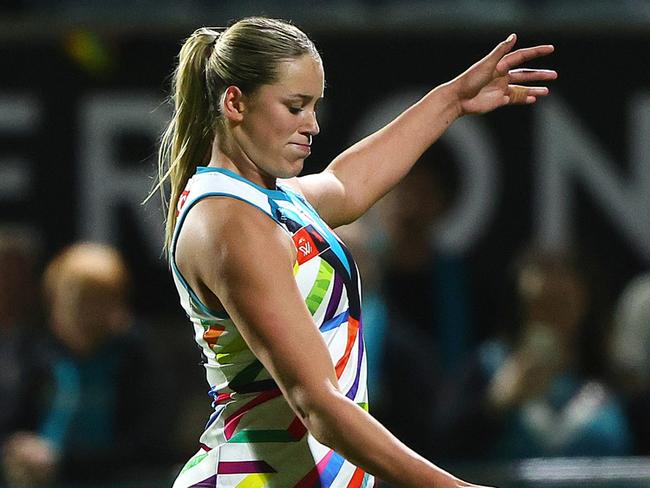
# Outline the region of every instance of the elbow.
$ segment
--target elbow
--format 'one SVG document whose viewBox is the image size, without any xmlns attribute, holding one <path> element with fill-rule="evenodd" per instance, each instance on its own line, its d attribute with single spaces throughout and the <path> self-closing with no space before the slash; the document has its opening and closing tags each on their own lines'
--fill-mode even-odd
<svg viewBox="0 0 650 488">
<path fill-rule="evenodd" d="M 337 416 L 336 412 L 340 409 L 341 402 L 346 402 L 340 393 L 333 387 L 330 388 L 326 387 L 317 392 L 312 389 L 300 389 L 303 391 L 296 391 L 290 400 L 290 403 L 302 422 L 313 437 L 320 443 L 328 447 L 335 448 L 337 436 Z"/>
</svg>

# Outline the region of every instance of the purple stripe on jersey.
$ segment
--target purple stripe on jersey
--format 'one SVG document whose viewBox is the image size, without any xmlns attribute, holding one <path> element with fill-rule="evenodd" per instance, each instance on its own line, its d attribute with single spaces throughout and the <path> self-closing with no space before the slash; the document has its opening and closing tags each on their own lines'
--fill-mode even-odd
<svg viewBox="0 0 650 488">
<path fill-rule="evenodd" d="M 347 397 L 353 400 L 357 392 L 359 385 L 360 377 L 362 362 L 364 351 L 363 330 L 363 326 L 361 321 L 359 328 L 357 339 L 358 343 L 358 357 L 356 371 L 355 379 L 353 384 L 346 394 L 346 398 Z"/>
<path fill-rule="evenodd" d="M 242 474 L 265 473 L 272 473 L 276 472 L 270 465 L 263 461 L 219 461 L 217 473 L 220 474 Z"/>
<path fill-rule="evenodd" d="M 213 475 L 213 476 L 198 483 L 190 486 L 192 487 L 189 488 L 214 488 L 218 485 L 216 485 L 217 481 L 217 475 Z"/>
<path fill-rule="evenodd" d="M 335 271 L 334 282 L 333 288 L 324 318 L 325 322 L 331 319 L 334 315 L 339 305 L 342 293 L 343 285 L 343 281 L 340 276 L 338 272 Z"/>
</svg>

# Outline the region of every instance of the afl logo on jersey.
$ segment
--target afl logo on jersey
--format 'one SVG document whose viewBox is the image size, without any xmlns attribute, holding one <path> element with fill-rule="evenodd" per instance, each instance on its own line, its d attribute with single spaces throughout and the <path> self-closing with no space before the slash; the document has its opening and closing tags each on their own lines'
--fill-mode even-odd
<svg viewBox="0 0 650 488">
<path fill-rule="evenodd" d="M 297 263 L 300 265 L 319 254 L 319 250 L 316 245 L 312 237 L 306 228 L 303 227 L 294 234 L 293 237 L 294 244 L 297 250 Z"/>
<path fill-rule="evenodd" d="M 177 216 L 178 216 L 187 200 L 189 194 L 189 190 L 184 190 L 179 197 L 178 203 L 177 206 L 177 213 L 176 211 Z"/>
<path fill-rule="evenodd" d="M 299 243 L 298 249 L 302 254 L 304 256 L 308 256 L 312 251 L 312 246 L 310 242 L 305 240 L 306 239 L 301 239 Z"/>
</svg>

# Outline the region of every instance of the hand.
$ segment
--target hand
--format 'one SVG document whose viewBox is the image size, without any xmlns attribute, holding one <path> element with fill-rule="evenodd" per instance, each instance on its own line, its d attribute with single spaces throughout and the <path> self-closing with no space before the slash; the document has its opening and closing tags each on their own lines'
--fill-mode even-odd
<svg viewBox="0 0 650 488">
<path fill-rule="evenodd" d="M 6 442 L 4 447 L 3 466 L 9 486 L 30 487 L 40 486 L 51 483 L 55 478 L 58 462 L 58 455 L 50 442 L 31 432 L 19 432 L 12 435 Z"/>
<path fill-rule="evenodd" d="M 515 68 L 523 63 L 551 53 L 555 50 L 552 45 L 543 45 L 511 51 L 515 44 L 517 39 L 514 33 L 509 38 L 497 45 L 493 51 L 451 82 L 455 86 L 461 113 L 466 114 L 472 114 L 485 113 L 507 104 L 533 104 L 538 97 L 547 95 L 550 91 L 544 86 L 525 86 L 518 83 L 523 83 L 552 80 L 558 77 L 554 70 Z"/>
<path fill-rule="evenodd" d="M 488 392 L 488 404 L 497 411 L 506 411 L 544 393 L 550 384 L 551 378 L 551 372 L 542 364 L 532 361 L 527 357 L 514 353 L 497 372 L 489 385 Z"/>
<path fill-rule="evenodd" d="M 507 410 L 528 400 L 544 394 L 547 390 L 556 374 L 560 371 L 564 363 L 564 348 L 556 330 L 552 326 L 542 323 L 534 322 L 525 325 L 523 337 L 517 348 L 496 373 L 489 386 L 488 395 L 489 404 L 498 410 Z"/>
</svg>

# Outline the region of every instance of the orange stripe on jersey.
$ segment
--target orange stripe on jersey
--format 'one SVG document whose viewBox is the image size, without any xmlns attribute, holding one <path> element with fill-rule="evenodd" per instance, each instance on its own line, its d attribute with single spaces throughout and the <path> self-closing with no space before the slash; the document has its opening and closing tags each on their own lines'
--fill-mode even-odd
<svg viewBox="0 0 650 488">
<path fill-rule="evenodd" d="M 203 333 L 203 338 L 206 342 L 211 347 L 215 345 L 218 339 L 225 331 L 225 327 L 220 325 L 212 325 Z"/>
<path fill-rule="evenodd" d="M 348 362 L 350 357 L 351 352 L 355 342 L 359 328 L 359 321 L 349 316 L 348 321 L 348 327 L 347 342 L 344 354 L 339 360 L 336 365 L 335 369 L 337 378 L 341 378 L 340 377 Z"/>
<path fill-rule="evenodd" d="M 365 474 L 365 472 L 361 469 L 357 467 L 353 474 L 353 475 L 350 481 L 347 486 L 347 488 L 360 488 L 363 482 Z"/>
</svg>

